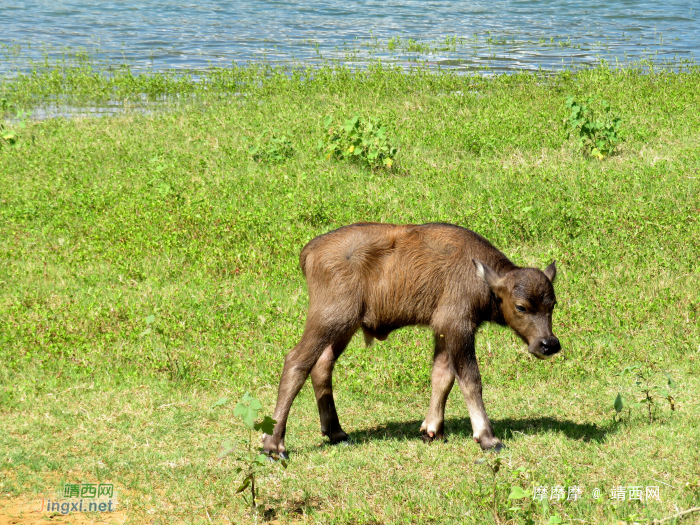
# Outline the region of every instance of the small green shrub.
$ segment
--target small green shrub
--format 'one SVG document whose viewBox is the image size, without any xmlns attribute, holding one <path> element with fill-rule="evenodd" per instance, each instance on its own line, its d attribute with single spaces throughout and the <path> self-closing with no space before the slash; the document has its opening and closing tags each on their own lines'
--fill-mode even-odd
<svg viewBox="0 0 700 525">
<path fill-rule="evenodd" d="M 517 517 L 523 518 L 525 524 L 530 525 L 537 523 L 537 514 L 542 514 L 542 520 L 546 518 L 550 511 L 548 499 L 537 499 L 533 496 L 536 491 L 534 481 L 530 473 L 522 466 L 510 471 L 511 481 L 497 477 L 498 473 L 510 464 L 512 457 L 502 455 L 494 456 L 490 454 L 476 461 L 476 465 L 485 465 L 490 469 L 492 477 L 492 508 L 494 523 L 499 524 L 511 521 L 502 516 L 503 512 L 500 508 L 499 494 L 505 494 L 510 487 L 510 493 L 507 498 L 510 506 L 505 512 L 512 518 Z M 562 518 L 557 514 L 549 515 L 548 525 L 562 524 Z M 529 489 L 525 489 L 512 483 L 522 482 L 529 479 L 530 483 Z M 520 505 L 516 505 L 517 500 L 525 500 Z M 539 523 L 546 523 L 540 520 Z"/>
<path fill-rule="evenodd" d="M 387 129 L 378 119 L 365 118 L 355 114 L 341 126 L 337 127 L 333 125 L 333 119 L 330 115 L 324 119 L 325 139 L 319 140 L 318 149 L 324 152 L 328 158 L 332 157 L 338 160 L 345 160 L 356 161 L 369 166 L 374 169 L 382 167 L 391 168 L 395 161 L 397 149 L 387 136 Z"/>
<path fill-rule="evenodd" d="M 628 408 L 628 419 L 631 412 L 631 408 L 639 408 L 646 405 L 649 423 L 651 423 L 653 418 L 653 409 L 656 405 L 656 401 L 660 399 L 666 400 L 669 404 L 671 411 L 675 411 L 675 400 L 671 392 L 676 388 L 675 382 L 669 374 L 664 372 L 667 383 L 665 387 L 654 384 L 654 374 L 650 369 L 638 365 L 626 366 L 617 376 L 624 376 L 630 374 L 634 375 L 637 392 L 633 394 L 634 398 L 639 397 L 638 401 L 628 403 L 622 395 L 622 393 L 618 393 L 613 404 L 617 416 L 621 421 L 621 413 L 624 408 Z"/>
<path fill-rule="evenodd" d="M 536 485 L 532 482 L 527 490 L 517 485 L 511 486 L 511 491 L 508 497 L 512 505 L 508 510 L 513 517 L 520 517 L 525 525 L 534 525 L 537 523 L 545 523 L 548 525 L 557 525 L 563 523 L 561 516 L 557 513 L 550 515 L 550 506 L 547 498 L 543 498 L 537 499 L 534 494 Z M 518 477 L 519 471 L 524 471 L 524 467 L 521 467 L 513 472 L 514 478 Z M 538 514 L 541 514 L 541 519 L 538 519 Z M 543 521 L 549 515 L 548 521 Z M 516 504 L 520 501 L 519 505 Z"/>
<path fill-rule="evenodd" d="M 402 40 L 400 36 L 390 37 L 387 43 L 388 51 L 395 51 L 402 50 L 406 52 L 419 52 L 426 53 L 430 52 L 430 47 L 428 44 L 422 43 L 412 38 L 408 38 L 407 40 Z"/>
<path fill-rule="evenodd" d="M 15 145 L 17 141 L 17 132 L 6 125 L 0 123 L 0 145 L 5 146 L 3 145 L 11 146 Z"/>
<path fill-rule="evenodd" d="M 239 416 L 247 429 L 247 438 L 237 442 L 239 446 L 234 445 L 234 441 L 230 438 L 223 443 L 218 458 L 220 460 L 239 449 L 243 449 L 235 459 L 243 466 L 235 469 L 236 474 L 244 474 L 240 487 L 235 492 L 242 493 L 250 487 L 250 504 L 253 511 L 257 508 L 256 504 L 257 490 L 256 484 L 262 475 L 263 469 L 267 469 L 272 462 L 279 463 L 283 468 L 287 468 L 287 462 L 273 455 L 269 456 L 253 446 L 253 438 L 254 432 L 261 432 L 272 435 L 276 421 L 269 416 L 265 416 L 262 421 L 256 422 L 259 412 L 262 408 L 262 404 L 247 391 L 237 404 L 233 412 L 235 416 Z M 212 405 L 211 409 L 226 405 L 230 399 L 221 398 Z"/>
<path fill-rule="evenodd" d="M 255 144 L 249 147 L 248 151 L 251 156 L 256 162 L 265 163 L 281 163 L 294 156 L 294 149 L 291 140 L 286 134 L 282 134 L 275 130 L 266 130 L 257 140 Z"/>
<path fill-rule="evenodd" d="M 4 123 L 0 122 L 0 147 L 7 145 L 8 146 L 17 146 L 21 131 L 26 128 L 30 113 L 21 111 L 17 113 L 17 122 L 13 125 L 7 122 Z"/>
<path fill-rule="evenodd" d="M 480 465 L 484 464 L 490 469 L 492 476 L 492 509 L 495 523 L 500 523 L 498 510 L 497 495 L 497 490 L 498 486 L 497 479 L 497 475 L 500 470 L 502 465 L 507 457 L 501 455 L 493 457 L 484 457 L 476 461 L 475 464 Z"/>
<path fill-rule="evenodd" d="M 596 99 L 588 97 L 584 103 L 579 103 L 572 95 L 566 98 L 566 106 L 570 112 L 568 120 L 569 128 L 567 139 L 573 134 L 578 136 L 579 149 L 583 151 L 584 155 L 589 155 L 601 159 L 611 155 L 622 140 L 618 133 L 621 125 L 621 118 L 613 112 L 609 103 L 605 100 L 600 101 L 600 109 L 595 109 Z"/>
</svg>

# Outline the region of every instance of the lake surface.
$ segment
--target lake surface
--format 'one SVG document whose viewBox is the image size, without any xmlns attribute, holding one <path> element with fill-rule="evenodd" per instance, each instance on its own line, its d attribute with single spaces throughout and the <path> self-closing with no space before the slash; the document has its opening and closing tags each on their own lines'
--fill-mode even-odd
<svg viewBox="0 0 700 525">
<path fill-rule="evenodd" d="M 407 67 L 418 61 L 433 66 L 493 71 L 553 69 L 597 63 L 601 57 L 613 64 L 648 59 L 658 62 L 688 60 L 697 61 L 700 56 L 700 3 L 695 0 L 640 1 L 634 0 L 530 0 L 414 1 L 364 0 L 353 2 L 334 0 L 296 2 L 267 0 L 196 2 L 157 0 L 135 1 L 79 1 L 43 0 L 6 2 L 0 0 L 0 39 L 5 57 L 0 60 L 0 73 L 46 54 L 57 58 L 63 49 L 83 49 L 108 60 L 126 60 L 137 68 L 170 69 L 202 69 L 252 61 L 319 63 L 329 60 L 360 66 L 377 57 Z"/>
</svg>

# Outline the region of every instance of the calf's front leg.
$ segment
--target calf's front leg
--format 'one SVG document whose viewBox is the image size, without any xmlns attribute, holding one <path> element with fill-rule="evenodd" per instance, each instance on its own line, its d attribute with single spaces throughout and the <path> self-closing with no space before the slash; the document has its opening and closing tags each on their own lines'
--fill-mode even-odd
<svg viewBox="0 0 700 525">
<path fill-rule="evenodd" d="M 482 383 L 479 369 L 475 353 L 474 338 L 474 333 L 463 334 L 455 333 L 453 334 L 445 334 L 445 343 L 450 356 L 450 365 L 456 376 L 467 405 L 472 426 L 474 440 L 480 445 L 483 450 L 493 449 L 498 453 L 504 446 L 501 441 L 495 437 L 492 427 L 485 410 L 482 397 Z"/>
</svg>

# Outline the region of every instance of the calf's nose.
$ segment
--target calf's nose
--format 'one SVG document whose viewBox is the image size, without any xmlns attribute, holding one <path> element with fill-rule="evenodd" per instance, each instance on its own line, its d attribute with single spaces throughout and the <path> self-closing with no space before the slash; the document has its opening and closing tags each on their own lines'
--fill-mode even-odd
<svg viewBox="0 0 700 525">
<path fill-rule="evenodd" d="M 561 346 L 559 341 L 556 336 L 550 336 L 542 340 L 540 344 L 542 351 L 543 355 L 552 355 L 557 353 L 561 350 Z"/>
</svg>

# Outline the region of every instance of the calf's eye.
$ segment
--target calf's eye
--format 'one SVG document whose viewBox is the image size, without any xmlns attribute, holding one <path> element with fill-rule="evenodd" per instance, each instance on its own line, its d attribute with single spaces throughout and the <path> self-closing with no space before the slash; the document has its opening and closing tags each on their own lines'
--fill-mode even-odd
<svg viewBox="0 0 700 525">
<path fill-rule="evenodd" d="M 524 307 L 520 305 L 516 305 L 515 307 L 518 312 L 523 313 L 525 312 L 525 308 Z"/>
</svg>

